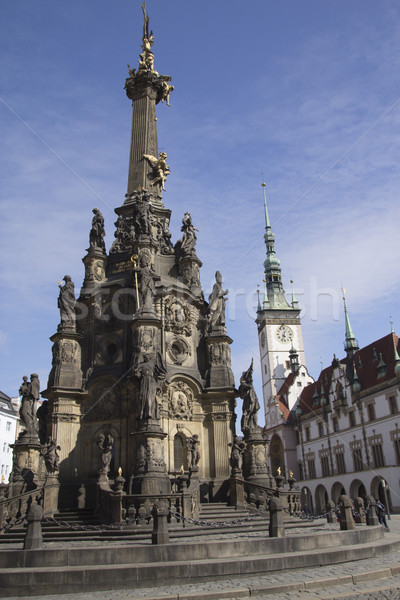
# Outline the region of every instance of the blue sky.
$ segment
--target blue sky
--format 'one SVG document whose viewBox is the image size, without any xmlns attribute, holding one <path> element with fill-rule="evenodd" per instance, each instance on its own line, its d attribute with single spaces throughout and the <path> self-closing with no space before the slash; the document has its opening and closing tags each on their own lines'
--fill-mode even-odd
<svg viewBox="0 0 400 600">
<path fill-rule="evenodd" d="M 155 39 L 155 69 L 172 76 L 174 87 L 170 107 L 158 105 L 159 148 L 166 151 L 171 170 L 163 203 L 172 209 L 171 229 L 174 241 L 179 238 L 182 215 L 188 209 L 199 232 L 197 251 L 203 263 L 201 279 L 207 296 L 211 290 L 217 268 L 230 291 L 228 333 L 233 338 L 232 353 L 236 381 L 254 356 L 256 390 L 261 394 L 255 314 L 255 289 L 263 280 L 262 265 L 265 257 L 261 172 L 266 180 L 270 217 L 287 292 L 292 278 L 303 310 L 303 331 L 308 369 L 314 377 L 336 355 L 343 356 L 344 323 L 340 287 L 344 284 L 353 329 L 362 346 L 390 332 L 389 317 L 400 332 L 398 245 L 400 170 L 400 7 L 396 1 L 334 0 L 252 0 L 184 1 L 148 0 L 147 6 Z M 127 183 L 131 108 L 123 89 L 128 64 L 137 66 L 142 28 L 140 0 L 67 2 L 20 0 L 0 5 L 1 151 L 1 260 L 0 390 L 15 396 L 23 374 L 38 372 L 44 390 L 51 363 L 51 341 L 59 321 L 57 281 L 68 272 L 80 289 L 93 207 L 98 206 L 105 216 L 108 249 L 114 238 L 115 208 L 123 203 Z"/>
</svg>

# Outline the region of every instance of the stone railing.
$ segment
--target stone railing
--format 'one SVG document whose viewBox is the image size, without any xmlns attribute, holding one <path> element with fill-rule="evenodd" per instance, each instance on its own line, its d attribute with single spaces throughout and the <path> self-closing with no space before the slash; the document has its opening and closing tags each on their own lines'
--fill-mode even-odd
<svg viewBox="0 0 400 600">
<path fill-rule="evenodd" d="M 152 518 L 152 512 L 155 504 L 161 504 L 169 511 L 168 522 L 174 524 L 180 524 L 184 527 L 186 518 L 196 519 L 200 510 L 200 489 L 199 482 L 195 480 L 190 482 L 187 488 L 168 494 L 147 495 L 143 494 L 127 494 L 121 490 L 115 491 L 111 488 L 108 482 L 99 482 L 98 489 L 98 517 L 103 524 L 112 524 L 116 526 L 137 528 L 149 525 Z"/>
<path fill-rule="evenodd" d="M 230 479 L 230 504 L 237 506 L 242 506 L 254 511 L 267 510 L 270 498 L 274 497 L 278 497 L 282 498 L 283 506 L 292 513 L 299 511 L 301 507 L 300 491 L 292 489 L 287 490 L 282 487 L 278 488 L 273 488 L 250 482 L 235 477 Z"/>
<path fill-rule="evenodd" d="M 0 484 L 0 534 L 6 530 L 11 528 L 16 522 L 23 522 L 26 518 L 26 516 L 32 503 L 35 502 L 41 506 L 45 516 L 52 516 L 57 509 L 58 499 L 59 481 L 47 482 L 43 485 L 39 486 L 34 489 L 15 496 L 9 497 L 10 487 L 6 484 Z"/>
</svg>

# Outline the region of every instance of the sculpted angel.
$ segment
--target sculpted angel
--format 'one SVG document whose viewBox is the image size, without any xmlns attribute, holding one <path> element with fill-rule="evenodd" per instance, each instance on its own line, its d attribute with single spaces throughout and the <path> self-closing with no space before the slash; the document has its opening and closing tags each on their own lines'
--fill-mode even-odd
<svg viewBox="0 0 400 600">
<path fill-rule="evenodd" d="M 165 191 L 165 185 L 164 185 L 168 175 L 170 174 L 170 170 L 166 162 L 167 155 L 164 151 L 159 154 L 159 159 L 151 155 L 144 154 L 144 158 L 147 159 L 153 168 L 152 179 L 152 186 L 160 185 L 162 190 Z"/>
</svg>

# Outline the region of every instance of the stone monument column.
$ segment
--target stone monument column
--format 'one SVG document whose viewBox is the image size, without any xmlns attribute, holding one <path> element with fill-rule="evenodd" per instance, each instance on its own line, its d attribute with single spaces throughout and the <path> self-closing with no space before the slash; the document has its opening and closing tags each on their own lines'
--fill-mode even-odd
<svg viewBox="0 0 400 600">
<path fill-rule="evenodd" d="M 81 405 L 82 400 L 87 394 L 83 389 L 81 362 L 81 343 L 82 335 L 76 331 L 76 302 L 74 292 L 74 286 L 69 275 L 65 275 L 64 280 L 64 285 L 59 285 L 60 292 L 58 302 L 61 318 L 57 333 L 50 338 L 53 343 L 52 354 L 53 354 L 52 367 L 49 376 L 47 389 L 42 393 L 43 397 L 48 399 L 48 418 L 49 424 L 47 434 L 61 448 L 59 466 L 61 480 L 72 482 L 75 478 L 75 470 L 79 462 L 79 451 L 77 445 L 78 436 L 80 429 Z"/>
<path fill-rule="evenodd" d="M 258 412 L 260 408 L 259 402 L 253 386 L 253 359 L 248 370 L 242 373 L 238 392 L 243 401 L 241 427 L 244 435 L 244 439 L 246 446 L 244 453 L 244 463 L 243 468 L 244 476 L 247 481 L 273 488 L 275 488 L 275 481 L 271 475 L 268 463 L 268 447 L 269 441 L 262 435 L 262 429 L 258 424 Z"/>
<path fill-rule="evenodd" d="M 165 457 L 164 441 L 167 435 L 162 430 L 160 424 L 160 411 L 157 399 L 166 375 L 166 368 L 161 351 L 161 321 L 153 309 L 152 303 L 154 298 L 151 294 L 146 297 L 147 290 L 139 295 L 139 308 L 134 317 L 132 325 L 134 363 L 132 369 L 132 377 L 136 382 L 137 390 L 135 401 L 136 424 L 131 436 L 134 441 L 134 455 L 133 476 L 131 480 L 131 491 L 135 494 L 150 494 L 154 495 L 170 493 L 171 489 Z"/>
<path fill-rule="evenodd" d="M 27 376 L 23 376 L 23 381 L 19 390 L 19 394 L 21 397 L 20 418 L 22 422 L 23 429 L 19 435 L 17 441 L 11 446 L 13 450 L 13 466 L 10 478 L 10 485 L 9 498 L 32 489 L 44 482 L 45 474 L 41 457 L 41 447 L 38 435 L 39 429 L 36 413 L 40 396 L 40 384 L 37 374 L 32 374 L 29 382 Z"/>
</svg>

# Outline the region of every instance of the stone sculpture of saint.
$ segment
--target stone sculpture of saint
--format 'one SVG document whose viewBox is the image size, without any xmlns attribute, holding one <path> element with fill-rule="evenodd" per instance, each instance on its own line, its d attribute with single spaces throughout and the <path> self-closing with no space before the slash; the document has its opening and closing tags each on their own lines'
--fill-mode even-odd
<svg viewBox="0 0 400 600">
<path fill-rule="evenodd" d="M 139 274 L 139 280 L 138 289 L 140 308 L 141 312 L 153 312 L 153 300 L 156 292 L 155 279 L 159 279 L 155 272 L 151 269 L 151 256 L 146 252 L 142 252 L 139 261 L 139 266 L 137 270 Z"/>
<path fill-rule="evenodd" d="M 167 373 L 163 358 L 159 351 L 155 356 L 148 354 L 144 354 L 142 361 L 137 363 L 134 369 L 134 374 L 139 382 L 139 410 L 138 417 L 141 421 L 150 419 L 159 420 L 159 411 L 156 397 L 161 388 L 161 384 L 164 380 Z"/>
<path fill-rule="evenodd" d="M 258 410 L 261 408 L 255 391 L 253 385 L 253 359 L 249 368 L 249 369 L 241 374 L 240 383 L 238 392 L 239 397 L 243 399 L 241 426 L 243 433 L 247 431 L 258 427 Z"/>
<path fill-rule="evenodd" d="M 182 220 L 182 224 L 181 231 L 183 232 L 183 236 L 179 244 L 179 249 L 182 256 L 190 256 L 196 254 L 195 250 L 197 238 L 195 232 L 198 231 L 193 225 L 191 216 L 189 212 L 186 212 Z"/>
<path fill-rule="evenodd" d="M 44 457 L 47 470 L 51 473 L 59 472 L 60 457 L 60 453 L 61 447 L 57 445 L 55 441 L 50 438 L 42 451 Z"/>
<path fill-rule="evenodd" d="M 40 396 L 40 384 L 37 374 L 32 374 L 30 383 L 27 376 L 23 376 L 23 382 L 19 390 L 19 394 L 21 397 L 21 405 L 19 413 L 24 426 L 25 426 L 27 435 L 36 436 L 38 432 L 38 426 L 36 414 L 37 410 L 37 406 Z"/>
<path fill-rule="evenodd" d="M 215 275 L 216 282 L 215 283 L 212 291 L 209 297 L 209 319 L 210 327 L 217 326 L 225 326 L 225 306 L 226 300 L 225 296 L 228 294 L 228 290 L 223 290 L 222 285 L 222 275 L 218 270 Z"/>
<path fill-rule="evenodd" d="M 200 441 L 198 435 L 194 434 L 193 436 L 187 439 L 188 459 L 189 467 L 191 471 L 198 471 L 198 465 L 200 458 Z"/>
<path fill-rule="evenodd" d="M 104 238 L 105 234 L 104 223 L 104 219 L 102 214 L 98 208 L 94 208 L 92 212 L 94 215 L 92 221 L 92 227 L 89 235 L 90 249 L 98 248 L 104 252 L 105 252 L 105 247 Z"/>
<path fill-rule="evenodd" d="M 110 470 L 110 466 L 112 458 L 112 451 L 114 443 L 114 436 L 110 433 L 101 433 L 98 437 L 97 444 L 101 451 L 102 468 L 100 469 L 100 473 L 103 473 L 107 475 Z"/>
<path fill-rule="evenodd" d="M 237 472 L 242 470 L 243 462 L 243 455 L 245 448 L 245 442 L 239 441 L 238 437 L 234 434 L 233 442 L 227 445 L 231 447 L 230 464 L 233 472 Z"/>
<path fill-rule="evenodd" d="M 74 290 L 74 284 L 68 274 L 63 277 L 64 285 L 59 284 L 59 289 L 60 291 L 58 301 L 58 307 L 60 311 L 61 322 L 59 326 L 59 331 L 66 329 L 75 330 L 75 325 L 76 317 L 75 310 L 76 302 Z"/>
<path fill-rule="evenodd" d="M 134 220 L 135 231 L 137 236 L 142 235 L 151 235 L 151 230 L 150 215 L 151 207 L 148 200 L 141 199 L 136 203 Z"/>
</svg>

